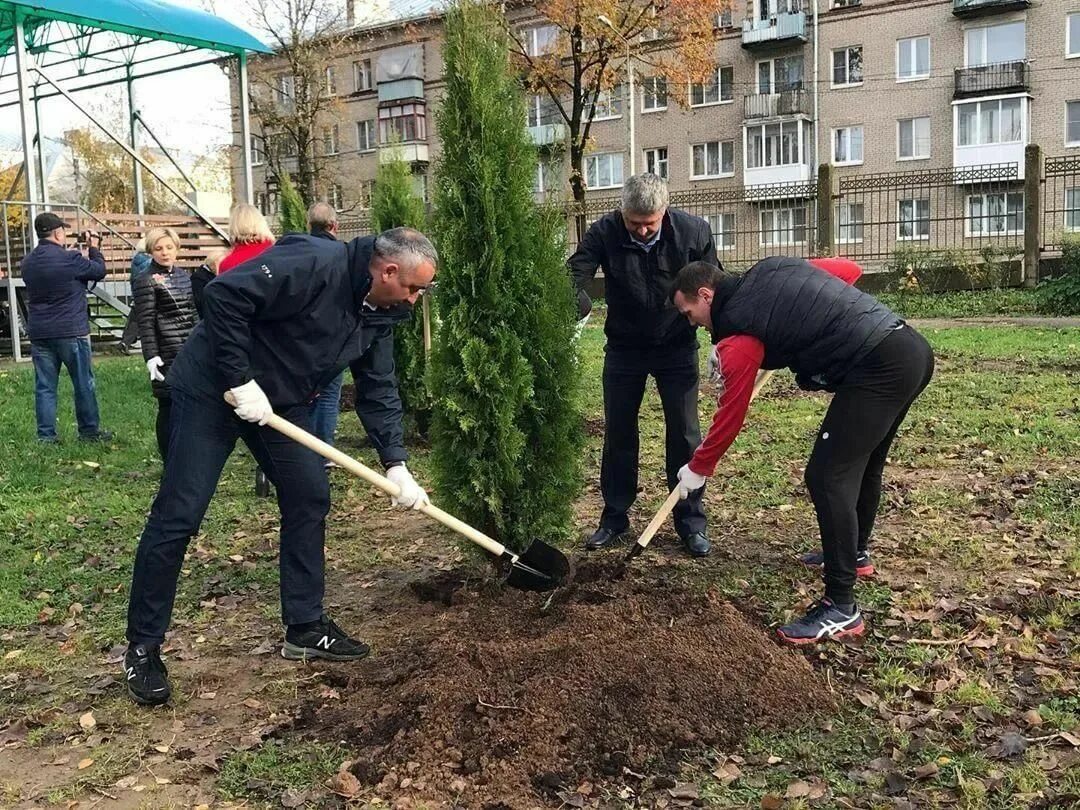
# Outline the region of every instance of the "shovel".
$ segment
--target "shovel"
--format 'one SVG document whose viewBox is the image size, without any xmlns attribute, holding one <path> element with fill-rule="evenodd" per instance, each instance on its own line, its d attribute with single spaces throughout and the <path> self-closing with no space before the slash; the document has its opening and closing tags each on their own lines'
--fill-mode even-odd
<svg viewBox="0 0 1080 810">
<path fill-rule="evenodd" d="M 566 583 L 571 565 L 564 554 L 554 547 L 539 540 L 533 540 L 522 554 L 515 554 L 492 538 L 433 505 L 429 503 L 422 506 L 419 510 L 466 538 L 497 558 L 497 567 L 504 582 L 511 587 L 528 591 L 551 591 Z M 392 497 L 400 495 L 400 488 L 390 480 L 278 415 L 273 414 L 266 424 L 381 490 Z M 225 396 L 230 405 L 235 405 L 230 392 Z"/>
<path fill-rule="evenodd" d="M 627 554 L 624 562 L 628 562 L 641 554 L 647 547 L 654 535 L 665 521 L 679 501 L 679 490 L 677 486 L 671 492 L 659 510 Z M 751 393 L 750 402 L 754 400 L 765 385 L 775 372 L 770 370 L 761 373 L 756 382 Z"/>
</svg>

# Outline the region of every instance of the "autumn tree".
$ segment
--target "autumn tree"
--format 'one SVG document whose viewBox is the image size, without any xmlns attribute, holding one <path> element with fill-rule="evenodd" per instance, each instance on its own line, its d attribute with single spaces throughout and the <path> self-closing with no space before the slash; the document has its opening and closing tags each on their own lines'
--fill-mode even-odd
<svg viewBox="0 0 1080 810">
<path fill-rule="evenodd" d="M 686 94 L 676 91 L 692 82 L 716 81 L 715 42 L 719 12 L 731 8 L 731 0 L 538 0 L 532 5 L 540 19 L 526 26 L 507 25 L 516 63 L 522 71 L 527 88 L 545 99 L 567 130 L 567 146 L 570 162 L 569 182 L 574 201 L 584 201 L 586 186 L 583 163 L 598 100 L 626 80 L 626 43 L 631 46 L 635 76 L 661 77 L 676 104 L 684 101 Z"/>
<path fill-rule="evenodd" d="M 136 208 L 135 191 L 132 179 L 132 159 L 127 151 L 113 141 L 100 136 L 87 127 L 68 131 L 65 136 L 67 147 L 71 150 L 76 177 L 77 203 L 92 211 L 105 212 L 134 212 Z M 172 194 L 160 184 L 146 168 L 139 166 L 144 192 L 144 209 L 147 214 L 173 213 L 181 205 Z M 160 161 L 146 148 L 140 150 L 140 156 L 145 164 L 155 167 Z"/>
</svg>

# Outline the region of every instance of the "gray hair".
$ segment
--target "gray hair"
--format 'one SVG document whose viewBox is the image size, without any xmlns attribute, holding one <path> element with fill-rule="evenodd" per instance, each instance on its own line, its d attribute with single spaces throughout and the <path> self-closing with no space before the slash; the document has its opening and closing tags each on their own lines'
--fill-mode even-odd
<svg viewBox="0 0 1080 810">
<path fill-rule="evenodd" d="M 308 209 L 307 216 L 307 220 L 310 231 L 328 231 L 338 222 L 337 213 L 333 207 L 325 202 L 316 202 Z"/>
<path fill-rule="evenodd" d="M 375 238 L 374 255 L 388 260 L 395 259 L 407 269 L 411 270 L 424 261 L 428 261 L 436 268 L 438 264 L 438 254 L 430 240 L 422 233 L 414 229 L 403 227 L 398 227 L 384 231 Z"/>
<path fill-rule="evenodd" d="M 669 201 L 669 197 L 667 183 L 657 175 L 647 172 L 629 177 L 624 184 L 622 192 L 622 209 L 625 213 L 641 215 L 655 214 L 667 208 Z"/>
</svg>

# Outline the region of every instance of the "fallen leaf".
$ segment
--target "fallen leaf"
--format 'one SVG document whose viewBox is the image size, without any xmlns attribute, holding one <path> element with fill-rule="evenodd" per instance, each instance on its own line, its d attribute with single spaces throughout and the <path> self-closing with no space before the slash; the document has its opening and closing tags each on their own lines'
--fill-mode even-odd
<svg viewBox="0 0 1080 810">
<path fill-rule="evenodd" d="M 0 731 L 0 746 L 4 746 L 25 740 L 28 733 L 28 729 L 24 721 L 20 720 L 9 725 Z"/>
<path fill-rule="evenodd" d="M 761 798 L 760 805 L 761 810 L 782 810 L 785 801 L 782 797 L 772 794 L 766 794 Z"/>
<path fill-rule="evenodd" d="M 332 792 L 345 798 L 352 798 L 360 791 L 361 787 L 359 780 L 351 773 L 347 771 L 341 771 L 333 775 L 328 781 L 328 787 Z"/>
<path fill-rule="evenodd" d="M 160 744 L 153 746 L 154 750 L 162 754 L 168 753 L 170 750 L 170 746 L 167 744 Z"/>
<path fill-rule="evenodd" d="M 689 783 L 681 783 L 668 790 L 669 795 L 673 798 L 678 799 L 689 799 L 694 800 L 700 798 L 698 789 L 696 785 Z"/>
<path fill-rule="evenodd" d="M 91 710 L 79 717 L 79 726 L 85 731 L 89 731 L 95 728 L 96 724 L 96 721 Z"/>
<path fill-rule="evenodd" d="M 932 761 L 914 769 L 914 776 L 920 780 L 929 778 L 939 773 L 940 769 L 937 762 Z"/>
<path fill-rule="evenodd" d="M 1030 727 L 1038 727 L 1043 725 L 1043 720 L 1038 710 L 1036 709 L 1030 709 L 1023 714 L 1023 719 Z"/>
<path fill-rule="evenodd" d="M 1064 731 L 1059 733 L 1059 737 L 1074 747 L 1080 747 L 1080 736 Z"/>
<path fill-rule="evenodd" d="M 252 698 L 248 698 L 243 701 L 243 705 L 249 708 L 256 709 L 261 708 L 262 705 L 261 702 L 256 699 Z"/>
<path fill-rule="evenodd" d="M 886 774 L 885 778 L 886 788 L 886 794 L 892 796 L 900 795 L 906 792 L 908 788 L 908 781 L 903 775 L 898 772 L 893 771 Z"/>
<path fill-rule="evenodd" d="M 18 649 L 12 650 L 6 653 L 3 660 L 12 660 L 22 655 L 23 651 L 24 650 Z"/>
<path fill-rule="evenodd" d="M 298 790 L 291 788 L 284 791 L 280 799 L 282 806 L 286 808 L 298 808 L 304 806 L 307 802 L 309 797 L 307 791 Z"/>
<path fill-rule="evenodd" d="M 115 784 L 116 787 L 122 789 L 132 789 L 138 782 L 138 777 L 135 775 L 128 775 L 118 780 Z"/>
<path fill-rule="evenodd" d="M 164 785 L 171 784 L 171 780 L 166 777 L 155 777 L 156 784 L 160 785 Z"/>
<path fill-rule="evenodd" d="M 741 776 L 741 772 L 737 765 L 731 762 L 728 762 L 713 771 L 713 776 L 725 787 L 735 781 Z"/>
<path fill-rule="evenodd" d="M 1028 742 L 1023 736 L 1015 732 L 1006 732 L 1001 736 L 997 742 L 987 748 L 987 752 L 989 756 L 996 758 L 1003 759 L 1016 757 L 1022 754 L 1028 747 Z"/>
<path fill-rule="evenodd" d="M 83 770 L 93 765 L 94 761 L 92 758 L 85 758 L 80 760 L 77 766 L 77 770 Z"/>
<path fill-rule="evenodd" d="M 217 693 L 213 691 L 209 691 L 200 694 L 198 698 L 205 700 L 212 700 L 216 699 Z"/>
<path fill-rule="evenodd" d="M 97 469 L 101 467 L 100 463 L 84 460 L 82 464 L 91 469 Z"/>
<path fill-rule="evenodd" d="M 796 799 L 808 797 L 811 791 L 809 784 L 801 780 L 796 780 L 789 784 L 786 791 L 785 798 L 790 799 Z"/>
</svg>

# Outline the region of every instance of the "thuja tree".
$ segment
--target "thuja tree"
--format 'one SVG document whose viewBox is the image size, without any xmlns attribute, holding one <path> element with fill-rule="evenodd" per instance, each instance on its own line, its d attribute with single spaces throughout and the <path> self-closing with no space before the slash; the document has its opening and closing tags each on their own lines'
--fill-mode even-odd
<svg viewBox="0 0 1080 810">
<path fill-rule="evenodd" d="M 289 232 L 300 233 L 307 232 L 307 213 L 303 200 L 297 188 L 287 174 L 282 174 L 279 179 L 279 222 L 282 235 Z"/>
<path fill-rule="evenodd" d="M 507 38 L 501 15 L 476 0 L 458 0 L 446 14 L 444 55 L 447 84 L 437 123 L 444 152 L 436 175 L 435 228 L 442 260 L 439 280 L 440 336 L 433 359 L 432 387 L 436 400 L 432 427 L 434 472 L 441 502 L 511 547 L 520 549 L 532 536 L 555 537 L 569 533 L 572 501 L 579 489 L 581 438 L 578 376 L 573 337 L 575 307 L 564 263 L 564 221 L 553 211 L 536 207 L 531 190 L 538 157 L 525 129 L 526 112 L 520 84 L 509 63 Z"/>
<path fill-rule="evenodd" d="M 406 417 L 412 421 L 418 433 L 427 435 L 431 411 L 431 400 L 426 380 L 426 360 L 423 337 L 422 303 L 418 303 L 415 316 L 395 329 L 394 351 L 400 392 Z M 380 165 L 376 177 L 371 203 L 372 230 L 376 233 L 395 227 L 406 226 L 425 231 L 426 212 L 423 202 L 414 191 L 413 177 L 409 166 L 398 154 Z M 434 318 L 430 299 L 427 303 L 429 320 Z"/>
</svg>

